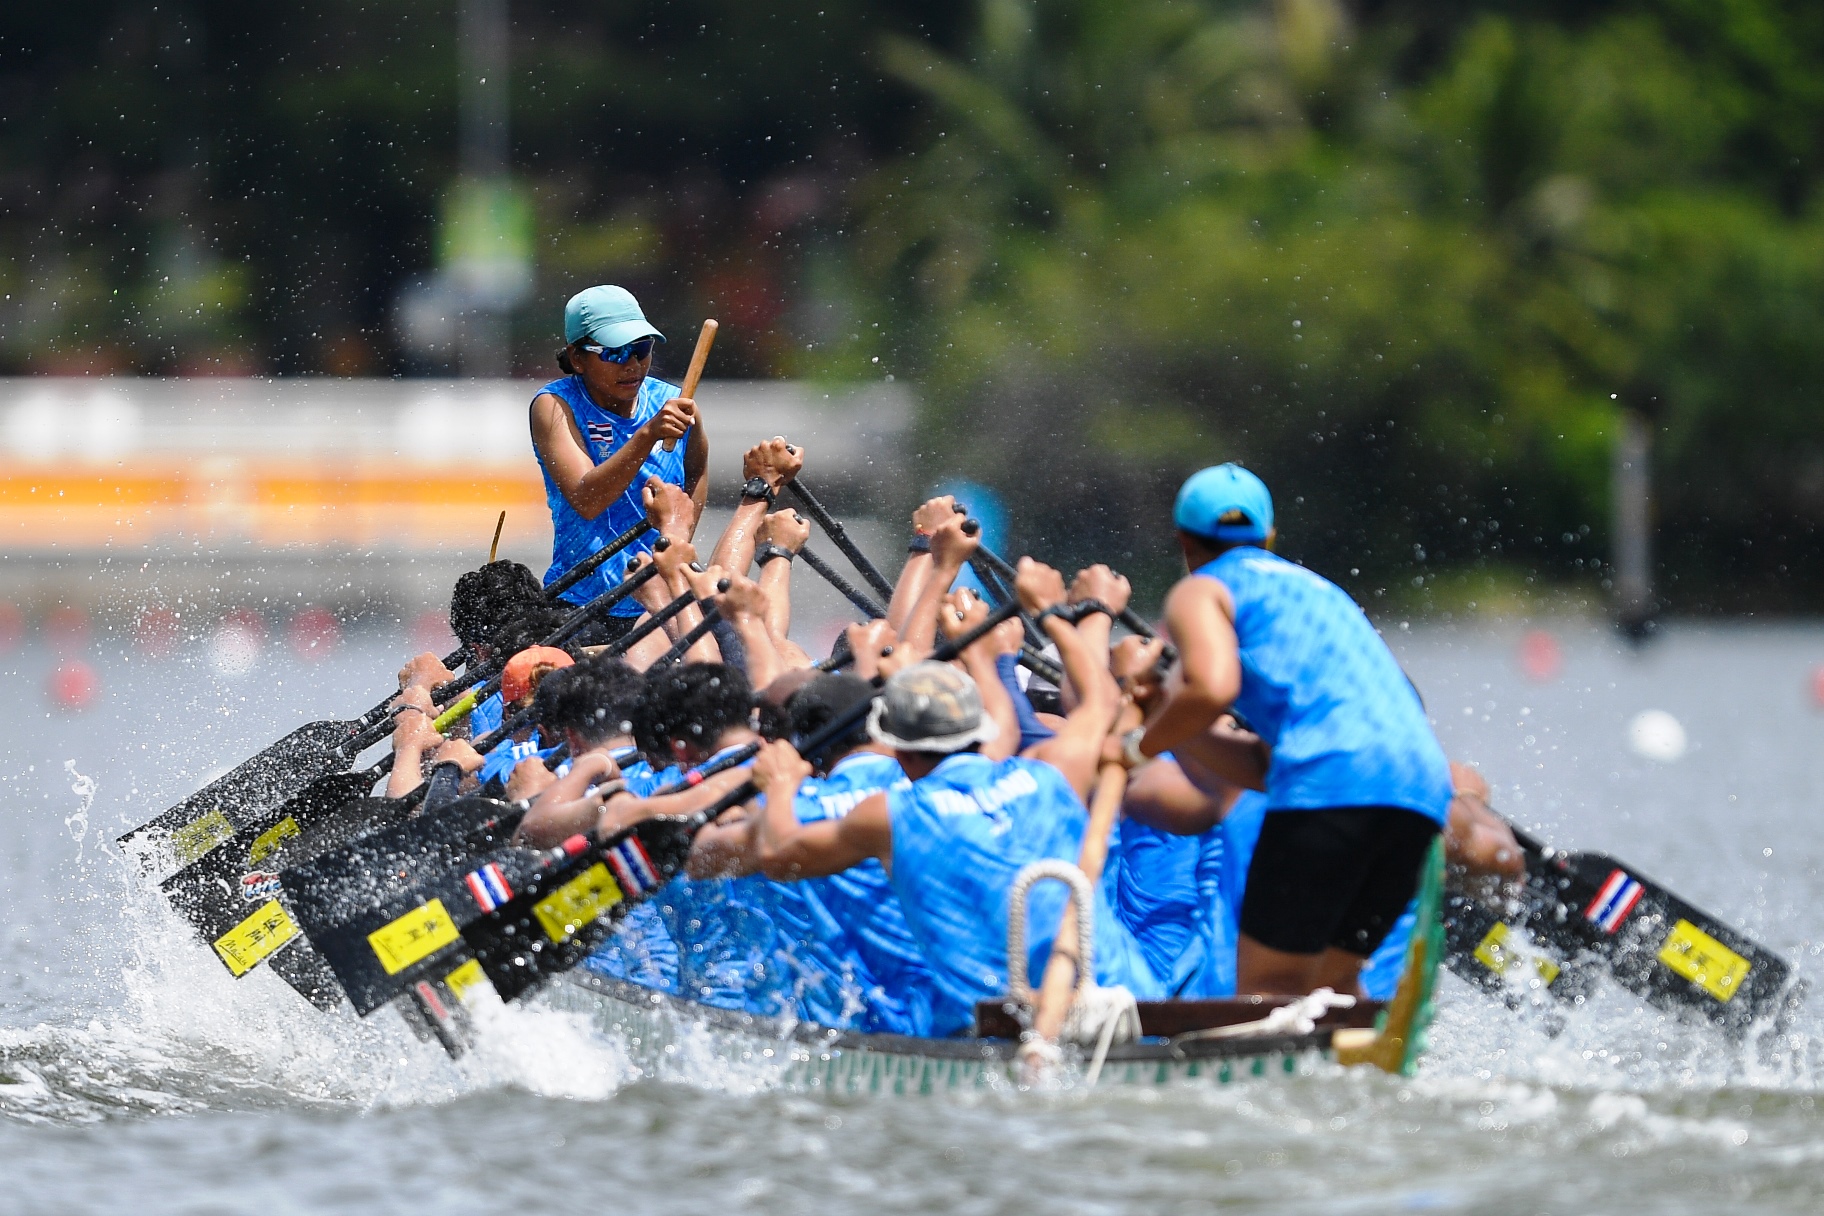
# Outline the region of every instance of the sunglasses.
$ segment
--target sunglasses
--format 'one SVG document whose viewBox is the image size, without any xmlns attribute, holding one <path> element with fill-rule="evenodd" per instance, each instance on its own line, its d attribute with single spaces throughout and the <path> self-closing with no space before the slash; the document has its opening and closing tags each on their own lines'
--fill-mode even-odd
<svg viewBox="0 0 1824 1216">
<path fill-rule="evenodd" d="M 613 348 L 609 348 L 594 344 L 583 344 L 582 349 L 586 352 L 596 354 L 603 362 L 624 363 L 632 359 L 644 359 L 650 356 L 657 340 L 650 336 Z"/>
</svg>

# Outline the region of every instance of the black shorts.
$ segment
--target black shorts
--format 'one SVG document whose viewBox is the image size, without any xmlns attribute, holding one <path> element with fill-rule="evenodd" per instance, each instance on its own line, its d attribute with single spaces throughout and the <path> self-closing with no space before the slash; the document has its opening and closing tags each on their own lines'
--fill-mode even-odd
<svg viewBox="0 0 1824 1216">
<path fill-rule="evenodd" d="M 1266 813 L 1249 868 L 1240 916 L 1240 931 L 1268 948 L 1295 954 L 1318 954 L 1329 946 L 1366 957 L 1379 947 L 1416 892 L 1423 862 L 1439 825 L 1415 811 L 1389 807 L 1345 807 L 1319 810 L 1285 810 Z"/>
</svg>

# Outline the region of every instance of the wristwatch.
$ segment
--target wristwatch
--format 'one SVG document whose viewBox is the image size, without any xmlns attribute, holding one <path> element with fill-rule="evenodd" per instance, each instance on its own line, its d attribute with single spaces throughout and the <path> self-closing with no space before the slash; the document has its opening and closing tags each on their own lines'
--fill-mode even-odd
<svg viewBox="0 0 1824 1216">
<path fill-rule="evenodd" d="M 929 534 L 921 532 L 915 532 L 911 537 L 908 543 L 908 553 L 913 555 L 930 553 L 931 539 Z"/>
<path fill-rule="evenodd" d="M 776 500 L 777 492 L 764 477 L 755 476 L 748 479 L 744 484 L 742 494 L 743 498 L 750 499 L 764 499 L 769 506 L 773 505 Z"/>
<path fill-rule="evenodd" d="M 778 558 L 784 558 L 789 562 L 795 559 L 796 554 L 791 550 L 767 541 L 758 546 L 755 551 L 755 561 L 757 565 L 764 566 L 768 561 Z"/>
</svg>

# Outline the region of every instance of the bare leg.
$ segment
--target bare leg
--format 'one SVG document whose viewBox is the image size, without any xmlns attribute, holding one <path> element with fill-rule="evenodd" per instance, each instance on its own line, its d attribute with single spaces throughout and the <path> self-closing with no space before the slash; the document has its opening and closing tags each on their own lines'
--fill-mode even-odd
<svg viewBox="0 0 1824 1216">
<path fill-rule="evenodd" d="M 1329 987 L 1337 993 L 1359 995 L 1359 971 L 1365 960 L 1362 956 L 1334 948 L 1315 954 L 1300 954 L 1281 951 L 1266 946 L 1243 933 L 1238 942 L 1237 989 L 1238 994 L 1305 995 L 1319 987 Z"/>
</svg>

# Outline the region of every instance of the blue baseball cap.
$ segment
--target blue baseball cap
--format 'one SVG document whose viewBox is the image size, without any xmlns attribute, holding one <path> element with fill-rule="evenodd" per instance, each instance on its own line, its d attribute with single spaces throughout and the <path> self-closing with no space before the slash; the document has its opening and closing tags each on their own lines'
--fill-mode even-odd
<svg viewBox="0 0 1824 1216">
<path fill-rule="evenodd" d="M 1178 529 L 1206 538 L 1229 543 L 1263 543 L 1274 526 L 1272 499 L 1267 487 L 1257 476 L 1236 464 L 1226 463 L 1199 471 L 1184 482 L 1175 501 L 1173 519 Z"/>
<path fill-rule="evenodd" d="M 564 314 L 565 344 L 588 340 L 609 348 L 616 348 L 649 335 L 663 342 L 665 337 L 647 320 L 633 295 L 625 289 L 615 285 L 599 285 L 577 293 L 567 303 Z"/>
</svg>

